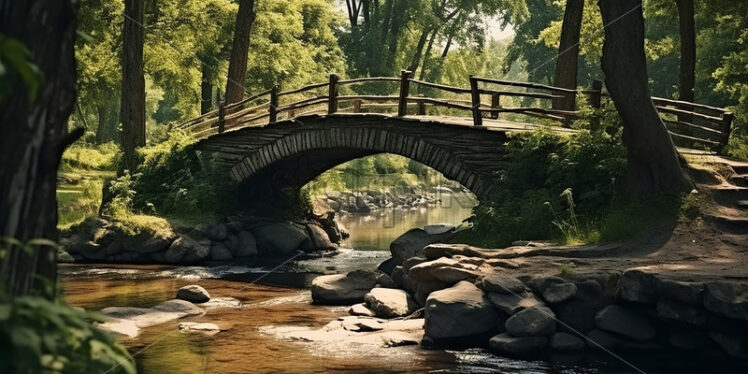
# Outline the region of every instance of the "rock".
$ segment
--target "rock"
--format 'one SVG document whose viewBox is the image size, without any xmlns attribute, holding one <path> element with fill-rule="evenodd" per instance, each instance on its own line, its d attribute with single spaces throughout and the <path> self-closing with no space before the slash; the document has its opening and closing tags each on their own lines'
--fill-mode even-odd
<svg viewBox="0 0 748 374">
<path fill-rule="evenodd" d="M 403 261 L 402 265 L 398 265 L 396 266 L 401 266 L 404 272 L 408 273 L 413 266 L 429 261 L 429 260 L 424 257 L 420 256 L 414 256 Z"/>
<path fill-rule="evenodd" d="M 383 273 L 379 273 L 377 276 L 377 284 L 382 287 L 385 288 L 398 288 L 394 281 L 392 279 L 389 275 Z"/>
<path fill-rule="evenodd" d="M 684 282 L 666 279 L 657 278 L 657 283 L 656 285 L 657 293 L 662 297 L 677 301 L 682 303 L 695 305 L 702 304 L 704 286 L 703 283 L 688 282 Z"/>
<path fill-rule="evenodd" d="M 168 249 L 165 254 L 165 259 L 167 262 L 175 264 L 180 263 L 192 263 L 200 261 L 208 257 L 210 250 L 210 241 L 203 240 L 199 242 L 187 235 L 183 235 L 175 240 Z"/>
<path fill-rule="evenodd" d="M 542 296 L 545 301 L 549 303 L 554 304 L 560 303 L 569 299 L 575 296 L 577 292 L 577 286 L 573 283 L 554 283 L 545 288 L 542 292 Z"/>
<path fill-rule="evenodd" d="M 415 301 L 411 298 L 409 294 L 402 290 L 386 288 L 375 288 L 365 295 L 364 299 L 369 309 L 373 311 L 377 317 L 386 318 L 391 318 L 405 316 L 409 314 L 417 308 Z"/>
<path fill-rule="evenodd" d="M 346 274 L 342 274 L 319 276 L 313 280 L 311 290 L 313 300 L 317 303 L 322 304 L 350 304 L 364 302 L 364 296 L 372 290 L 376 286 L 377 274 L 369 271 L 358 270 Z"/>
<path fill-rule="evenodd" d="M 237 235 L 238 242 L 235 254 L 236 257 L 245 257 L 254 256 L 258 254 L 257 244 L 254 235 L 247 231 L 240 231 Z"/>
<path fill-rule="evenodd" d="M 435 339 L 467 337 L 495 330 L 498 317 L 498 313 L 491 303 L 475 285 L 466 281 L 462 281 L 450 288 L 433 292 L 427 298 L 425 308 L 425 334 Z"/>
<path fill-rule="evenodd" d="M 744 336 L 736 335 L 713 331 L 709 333 L 709 336 L 730 355 L 739 358 L 744 359 L 748 358 L 748 341 Z"/>
<path fill-rule="evenodd" d="M 653 339 L 656 333 L 650 322 L 644 317 L 617 305 L 610 305 L 598 312 L 595 318 L 596 325 L 599 329 L 618 334 L 632 339 L 641 341 Z"/>
<path fill-rule="evenodd" d="M 227 261 L 232 260 L 233 257 L 230 251 L 224 245 L 220 243 L 214 242 L 211 247 L 210 254 L 212 260 L 219 261 Z"/>
<path fill-rule="evenodd" d="M 324 250 L 336 248 L 335 247 L 327 233 L 322 227 L 316 224 L 306 224 L 307 228 L 313 249 L 316 250 Z"/>
<path fill-rule="evenodd" d="M 63 249 L 59 248 L 57 252 L 57 262 L 60 263 L 71 263 L 75 262 L 75 260 L 73 256 Z"/>
<path fill-rule="evenodd" d="M 624 300 L 643 303 L 653 303 L 657 301 L 656 280 L 654 276 L 637 269 L 632 269 L 624 272 L 621 277 L 618 295 Z"/>
<path fill-rule="evenodd" d="M 134 338 L 138 336 L 140 332 L 140 329 L 134 321 L 126 319 L 115 318 L 111 318 L 103 323 L 95 323 L 95 326 L 99 329 L 130 338 Z"/>
<path fill-rule="evenodd" d="M 181 288 L 177 291 L 176 298 L 178 299 L 187 301 L 193 303 L 203 303 L 208 302 L 211 298 L 209 293 L 202 287 L 198 285 L 188 285 Z"/>
<path fill-rule="evenodd" d="M 584 300 L 590 301 L 591 300 L 597 300 L 603 296 L 603 288 L 601 284 L 597 280 L 593 279 L 587 279 L 582 281 L 576 282 L 577 291 L 574 297 Z"/>
<path fill-rule="evenodd" d="M 213 225 L 211 224 L 204 223 L 196 226 L 195 230 L 199 232 L 206 237 L 212 240 L 217 241 L 222 241 L 226 239 L 228 234 L 228 230 L 227 225 L 222 223 Z"/>
<path fill-rule="evenodd" d="M 196 306 L 192 303 L 185 300 L 177 299 L 173 299 L 161 303 L 153 307 L 153 309 L 172 313 L 183 313 L 187 315 L 199 315 L 205 313 L 202 309 Z"/>
<path fill-rule="evenodd" d="M 390 245 L 390 250 L 392 254 L 393 261 L 398 265 L 403 263 L 407 259 L 422 254 L 422 249 L 429 244 L 446 241 L 454 237 L 456 233 L 451 231 L 435 234 L 430 234 L 422 229 L 416 228 L 408 231 L 393 241 Z M 429 230 L 433 232 L 440 232 L 437 230 Z"/>
<path fill-rule="evenodd" d="M 621 340 L 609 333 L 598 329 L 593 329 L 587 334 L 586 341 L 588 347 L 594 349 L 601 349 L 601 347 L 607 349 L 611 349 L 616 347 L 620 344 Z"/>
<path fill-rule="evenodd" d="M 586 346 L 585 342 L 577 336 L 568 333 L 562 332 L 557 332 L 552 335 L 550 341 L 550 345 L 552 349 L 558 350 L 562 350 L 566 351 L 571 350 L 580 350 L 585 348 Z"/>
<path fill-rule="evenodd" d="M 696 307 L 665 299 L 660 299 L 655 306 L 658 314 L 665 319 L 674 320 L 698 326 L 702 326 L 706 324 L 708 316 L 705 310 Z"/>
<path fill-rule="evenodd" d="M 561 331 L 567 331 L 569 328 L 582 333 L 587 333 L 595 327 L 595 316 L 597 312 L 596 308 L 591 303 L 584 301 L 574 299 L 576 300 L 569 300 L 554 307 L 558 320 L 561 322 L 558 327 Z"/>
<path fill-rule="evenodd" d="M 403 280 L 404 274 L 403 267 L 399 265 L 394 267 L 391 273 L 391 278 L 396 286 L 398 287 L 396 288 L 402 288 L 403 286 Z"/>
<path fill-rule="evenodd" d="M 425 305 L 426 300 L 431 293 L 435 291 L 441 290 L 447 288 L 452 285 L 437 281 L 432 282 L 418 282 L 415 293 L 414 294 L 416 302 L 420 305 Z"/>
<path fill-rule="evenodd" d="M 228 234 L 227 238 L 223 241 L 223 245 L 234 255 L 236 254 L 239 243 L 239 241 L 238 237 L 234 234 Z"/>
<path fill-rule="evenodd" d="M 184 317 L 191 316 L 200 315 L 204 313 L 202 309 L 187 301 L 183 300 L 173 299 L 159 304 L 152 308 L 118 307 L 111 307 L 102 309 L 101 312 L 110 317 L 126 320 L 134 323 L 136 327 L 143 328 L 167 322 Z"/>
<path fill-rule="evenodd" d="M 487 292 L 495 292 L 505 294 L 511 294 L 522 293 L 526 287 L 518 278 L 502 275 L 489 275 L 482 278 L 481 283 L 481 288 Z"/>
<path fill-rule="evenodd" d="M 548 307 L 537 305 L 522 310 L 509 317 L 505 324 L 506 331 L 511 335 L 517 337 L 547 336 L 555 332 L 556 327 L 555 314 Z"/>
<path fill-rule="evenodd" d="M 377 270 L 381 271 L 387 275 L 391 275 L 396 265 L 393 259 L 389 258 L 378 265 Z"/>
<path fill-rule="evenodd" d="M 461 256 L 455 256 L 455 258 L 440 258 L 435 260 L 420 263 L 411 267 L 408 273 L 412 278 L 420 282 L 430 282 L 437 281 L 449 284 L 453 284 L 463 280 L 474 280 L 479 277 L 482 271 L 480 266 L 485 262 L 481 259 L 474 259 Z"/>
<path fill-rule="evenodd" d="M 276 222 L 263 225 L 255 228 L 252 232 L 256 240 L 259 247 L 266 253 L 273 255 L 287 255 L 299 249 L 308 239 L 306 233 L 292 224 L 284 222 Z"/>
<path fill-rule="evenodd" d="M 440 235 L 452 232 L 457 228 L 451 224 L 436 224 L 424 226 L 423 230 L 430 235 Z"/>
<path fill-rule="evenodd" d="M 490 293 L 488 296 L 491 303 L 499 310 L 509 315 L 512 315 L 524 309 L 543 304 L 531 293 L 524 292 L 519 294 L 512 294 Z"/>
<path fill-rule="evenodd" d="M 356 304 L 350 307 L 349 311 L 348 311 L 350 315 L 357 316 L 367 316 L 372 317 L 375 315 L 374 312 L 367 308 L 365 304 L 361 303 L 360 304 Z"/>
<path fill-rule="evenodd" d="M 699 350 L 705 348 L 711 344 L 711 340 L 707 334 L 703 332 L 695 330 L 675 330 L 670 332 L 669 339 L 670 344 L 678 349 L 687 350 Z"/>
<path fill-rule="evenodd" d="M 231 297 L 212 297 L 209 301 L 199 305 L 207 310 L 211 309 L 226 308 L 239 308 L 242 306 L 242 302 L 238 299 Z"/>
<path fill-rule="evenodd" d="M 744 283 L 730 282 L 711 282 L 705 284 L 704 301 L 704 305 L 708 310 L 720 315 L 731 318 L 744 320 L 748 320 L 748 284 Z"/>
<path fill-rule="evenodd" d="M 218 334 L 221 330 L 218 325 L 211 323 L 182 322 L 178 326 L 178 331 L 185 333 L 195 333 L 203 335 L 210 336 Z"/>
<path fill-rule="evenodd" d="M 506 333 L 502 333 L 493 337 L 489 341 L 489 347 L 497 353 L 512 356 L 525 356 L 531 354 L 535 354 L 546 347 L 548 343 L 548 337 L 515 337 Z"/>
</svg>

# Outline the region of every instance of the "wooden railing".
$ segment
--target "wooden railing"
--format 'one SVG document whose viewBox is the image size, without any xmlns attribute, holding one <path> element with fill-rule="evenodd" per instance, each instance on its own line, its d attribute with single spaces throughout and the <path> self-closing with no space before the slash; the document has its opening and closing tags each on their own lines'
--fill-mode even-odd
<svg viewBox="0 0 748 374">
<path fill-rule="evenodd" d="M 603 106 L 603 98 L 610 97 L 603 89 L 602 82 L 595 81 L 590 89 L 574 90 L 534 83 L 516 82 L 470 76 L 469 87 L 456 87 L 413 79 L 410 71 L 402 71 L 400 77 L 370 77 L 341 80 L 336 74 L 331 74 L 328 82 L 313 84 L 287 91 L 281 91 L 278 85 L 233 104 L 227 105 L 175 126 L 203 137 L 242 127 L 269 124 L 307 114 L 363 113 L 370 112 L 388 113 L 404 116 L 411 114 L 425 116 L 428 107 L 441 108 L 436 115 L 471 117 L 473 125 L 482 126 L 485 120 L 498 120 L 503 114 L 541 119 L 543 123 L 556 122 L 561 126 L 567 126 L 574 120 L 583 117 L 580 111 L 556 109 L 552 106 L 554 99 L 567 98 L 573 99 L 580 93 L 588 96 L 590 105 L 597 110 Z M 724 109 L 700 104 L 660 98 L 653 98 L 654 103 L 676 144 L 685 147 L 705 147 L 719 151 L 728 141 L 733 114 Z M 366 86 L 382 89 L 387 84 L 398 95 L 384 94 L 368 95 L 357 93 L 350 86 Z M 519 98 L 522 104 L 511 107 L 502 107 L 502 98 Z M 430 97 L 420 94 L 416 96 L 411 94 L 411 88 L 431 93 Z M 592 126 L 599 124 L 599 116 L 591 116 Z M 521 119 L 526 123 L 532 119 Z"/>
</svg>

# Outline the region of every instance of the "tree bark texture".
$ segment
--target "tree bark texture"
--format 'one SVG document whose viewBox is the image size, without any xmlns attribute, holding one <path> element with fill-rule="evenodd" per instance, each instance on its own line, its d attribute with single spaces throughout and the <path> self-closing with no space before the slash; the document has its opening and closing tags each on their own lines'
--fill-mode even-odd
<svg viewBox="0 0 748 374">
<path fill-rule="evenodd" d="M 561 88 L 576 89 L 577 85 L 579 46 L 581 27 L 584 5 L 584 0 L 567 0 L 565 10 L 560 39 L 559 51 L 556 62 L 555 79 L 554 85 Z M 571 94 L 567 94 L 560 98 L 553 99 L 553 108 L 565 110 L 574 110 L 575 106 L 575 95 Z"/>
<path fill-rule="evenodd" d="M 74 54 L 75 9 L 72 1 L 16 0 L 0 0 L 0 33 L 22 42 L 30 52 L 32 60 L 43 74 L 43 80 L 35 100 L 29 100 L 25 84 L 19 78 L 11 82 L 13 95 L 0 102 L 0 160 L 0 237 L 17 239 L 23 242 L 41 238 L 57 241 L 56 177 L 62 150 L 83 133 L 83 128 L 67 134 L 67 120 L 74 107 L 76 72 Z M 17 245 L 1 245 L 7 250 L 0 264 L 0 280 L 8 293 L 15 296 L 54 290 L 44 286 L 55 284 L 56 276 L 56 248 L 41 246 L 28 253 Z"/>
<path fill-rule="evenodd" d="M 255 18 L 254 5 L 254 0 L 241 0 L 239 7 L 235 24 L 234 35 L 228 71 L 228 76 L 225 94 L 225 100 L 226 104 L 231 104 L 242 100 L 245 91 L 244 84 L 247 68 L 251 29 Z"/>
<path fill-rule="evenodd" d="M 143 52 L 144 36 L 143 20 L 144 16 L 144 0 L 125 0 L 125 17 L 123 25 L 122 76 L 122 90 L 120 112 L 122 127 L 122 138 L 124 154 L 123 161 L 123 170 L 134 170 L 137 166 L 137 159 L 136 148 L 144 146 L 146 142 L 145 115 L 145 90 Z"/>
<path fill-rule="evenodd" d="M 602 65 L 608 90 L 623 121 L 623 141 L 627 151 L 629 191 L 633 194 L 642 194 L 668 192 L 688 192 L 694 187 L 681 168 L 677 154 L 672 141 L 652 101 L 649 89 L 644 48 L 644 23 L 641 0 L 600 0 L 599 4 L 604 24 L 606 25 L 602 59 Z"/>
<path fill-rule="evenodd" d="M 679 15 L 680 45 L 680 50 L 679 97 L 680 100 L 694 102 L 696 45 L 695 21 L 694 8 L 694 0 L 676 0 Z"/>
</svg>

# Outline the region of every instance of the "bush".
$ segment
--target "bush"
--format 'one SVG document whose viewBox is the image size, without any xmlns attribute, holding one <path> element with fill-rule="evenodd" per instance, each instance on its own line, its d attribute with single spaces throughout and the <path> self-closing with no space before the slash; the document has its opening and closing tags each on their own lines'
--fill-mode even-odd
<svg viewBox="0 0 748 374">
<path fill-rule="evenodd" d="M 482 246 L 505 246 L 518 239 L 556 239 L 565 243 L 596 240 L 597 236 L 590 228 L 600 221 L 604 212 L 618 197 L 618 187 L 622 182 L 626 163 L 625 152 L 618 135 L 612 136 L 603 131 L 592 132 L 585 130 L 573 135 L 559 135 L 547 130 L 512 135 L 505 147 L 509 166 L 494 183 L 488 197 L 483 199 L 474 211 L 473 228 L 458 239 Z"/>
<path fill-rule="evenodd" d="M 120 345 L 108 334 L 92 326 L 92 322 L 104 322 L 103 315 L 85 312 L 71 307 L 60 301 L 53 302 L 43 298 L 28 296 L 11 299 L 0 291 L 0 372 L 24 374 L 29 373 L 136 373 L 135 368 L 126 349 Z"/>
<path fill-rule="evenodd" d="M 74 169 L 97 170 L 115 170 L 116 166 L 119 161 L 120 155 L 120 149 L 113 141 L 96 146 L 85 144 L 74 144 L 67 148 L 63 154 L 61 164 L 61 171 L 69 171 Z"/>
</svg>

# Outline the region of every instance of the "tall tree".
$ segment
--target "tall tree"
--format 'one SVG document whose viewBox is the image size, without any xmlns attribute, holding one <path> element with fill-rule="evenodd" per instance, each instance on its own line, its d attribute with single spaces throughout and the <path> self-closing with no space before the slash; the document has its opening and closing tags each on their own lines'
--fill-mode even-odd
<svg viewBox="0 0 748 374">
<path fill-rule="evenodd" d="M 694 0 L 676 0 L 679 15 L 680 45 L 679 100 L 692 102 L 694 98 L 696 59 L 696 40 L 695 23 Z"/>
<path fill-rule="evenodd" d="M 558 56 L 556 60 L 555 80 L 554 85 L 562 88 L 577 89 L 577 80 L 580 36 L 583 12 L 584 8 L 584 0 L 567 0 L 561 32 Z M 557 109 L 574 110 L 575 106 L 575 95 L 570 94 L 553 100 L 553 107 Z"/>
<path fill-rule="evenodd" d="M 249 49 L 251 28 L 255 18 L 254 6 L 255 0 L 240 0 L 234 31 L 234 36 L 227 77 L 225 98 L 226 104 L 234 103 L 242 100 L 244 92 L 244 83 L 247 70 L 248 53 Z"/>
<path fill-rule="evenodd" d="M 0 78 L 0 89 L 9 87 L 11 95 L 4 97 L 0 91 L 0 157 L 3 161 L 0 170 L 0 238 L 13 238 L 22 242 L 40 238 L 57 241 L 57 225 L 56 187 L 57 169 L 63 150 L 82 133 L 82 129 L 67 134 L 67 122 L 75 101 L 75 71 L 74 48 L 75 12 L 73 1 L 17 0 L 0 0 L 0 37 L 3 41 L 1 49 L 12 47 L 14 56 L 10 63 L 3 61 L 6 71 Z M 56 278 L 56 250 L 46 245 L 29 252 L 17 245 L 5 246 L 5 253 L 0 258 L 0 284 L 10 295 L 22 295 L 47 290 L 45 279 L 53 282 Z M 27 45 L 31 65 L 17 59 L 24 54 L 20 45 Z M 37 68 L 41 75 L 36 83 L 27 81 Z M 4 59 L 2 51 L 0 51 L 0 59 Z"/>
<path fill-rule="evenodd" d="M 649 89 L 644 44 L 644 20 L 642 10 L 642 0 L 599 0 L 599 5 L 603 21 L 606 26 L 602 57 L 602 68 L 605 74 L 605 81 L 614 103 L 623 121 L 623 141 L 626 147 L 628 180 L 630 191 L 635 194 L 689 191 L 693 186 L 681 168 L 673 143 L 652 101 Z"/>
<path fill-rule="evenodd" d="M 145 122 L 145 83 L 143 65 L 144 29 L 143 25 L 144 15 L 144 0 L 125 0 L 123 31 L 122 72 L 122 88 L 120 112 L 123 133 L 122 140 L 124 153 L 123 162 L 123 170 L 134 170 L 137 165 L 137 159 L 136 148 L 144 146 L 146 141 Z"/>
</svg>

